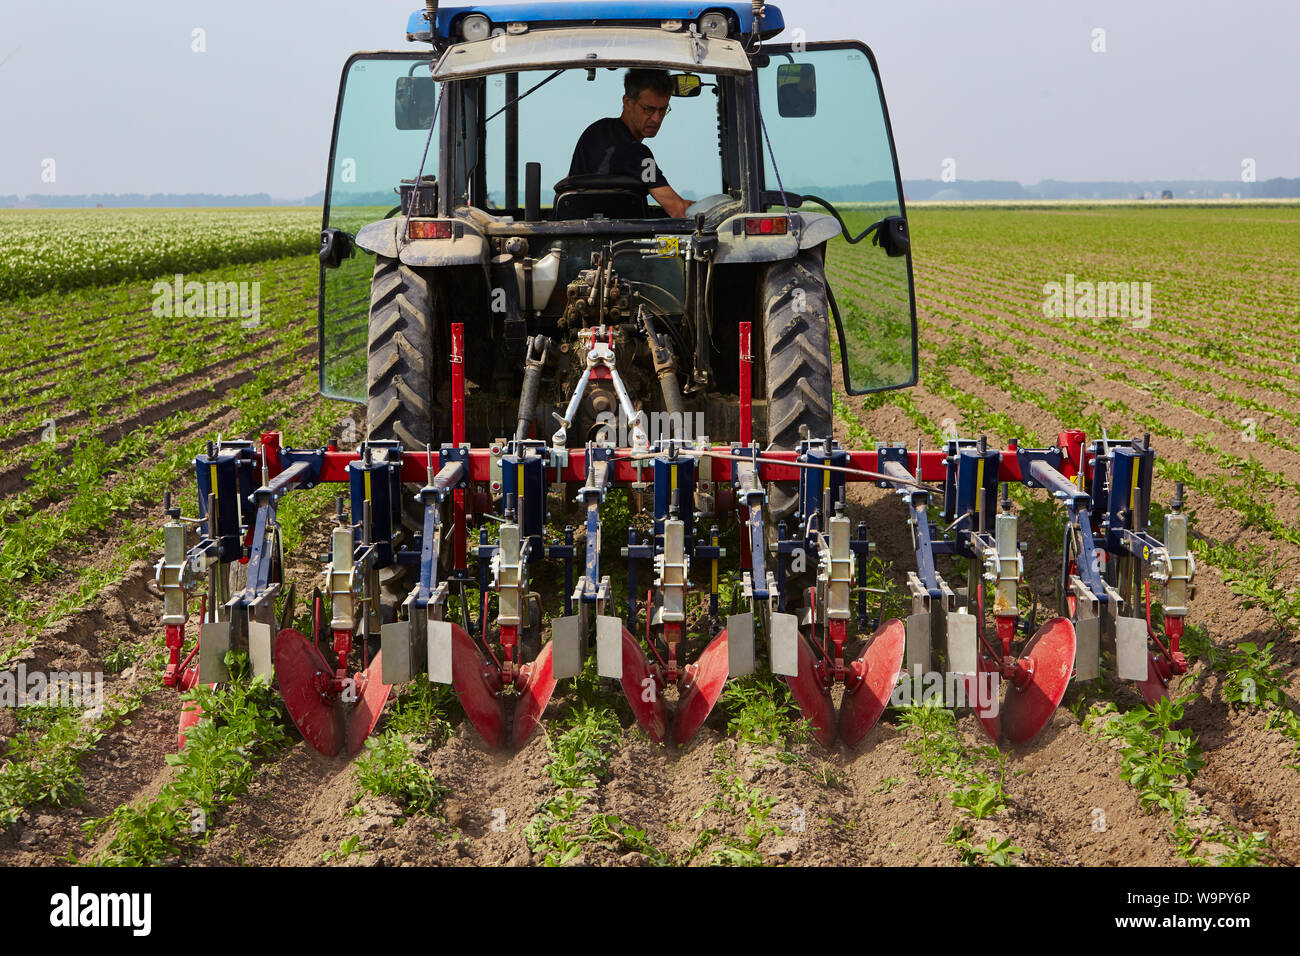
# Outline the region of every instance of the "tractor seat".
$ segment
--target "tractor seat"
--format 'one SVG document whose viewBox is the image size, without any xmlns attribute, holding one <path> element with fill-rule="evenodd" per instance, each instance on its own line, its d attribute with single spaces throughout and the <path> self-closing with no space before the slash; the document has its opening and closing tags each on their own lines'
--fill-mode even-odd
<svg viewBox="0 0 1300 956">
<path fill-rule="evenodd" d="M 553 219 L 557 221 L 589 219 L 599 215 L 609 219 L 644 219 L 649 217 L 646 185 L 634 177 L 604 174 L 587 174 L 566 177 L 554 186 L 556 197 L 553 209 Z"/>
</svg>

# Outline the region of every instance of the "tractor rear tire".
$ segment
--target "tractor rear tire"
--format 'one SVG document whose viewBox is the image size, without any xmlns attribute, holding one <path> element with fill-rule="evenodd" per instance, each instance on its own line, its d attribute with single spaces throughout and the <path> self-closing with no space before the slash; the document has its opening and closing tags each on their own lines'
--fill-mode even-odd
<svg viewBox="0 0 1300 956">
<path fill-rule="evenodd" d="M 397 440 L 407 452 L 423 452 L 426 444 L 436 450 L 440 446 L 444 415 L 436 404 L 438 381 L 434 344 L 437 301 L 434 284 L 426 274 L 387 257 L 377 257 L 371 290 L 367 374 L 367 415 L 370 440 Z M 414 580 L 413 567 L 397 565 L 381 570 L 383 620 L 392 620 L 397 606 L 404 600 Z M 423 528 L 423 510 L 413 498 L 416 486 L 403 486 L 399 540 L 408 541 Z"/>
<path fill-rule="evenodd" d="M 801 426 L 806 426 L 810 439 L 833 437 L 833 411 L 827 287 L 824 272 L 824 247 L 801 252 L 796 258 L 772 264 L 763 272 L 761 286 L 767 408 L 767 439 L 770 449 L 795 450 L 799 446 Z M 777 522 L 790 520 L 798 508 L 798 482 L 776 481 L 767 486 L 769 516 L 774 528 Z"/>
<path fill-rule="evenodd" d="M 374 440 L 396 440 L 407 450 L 419 452 L 434 441 L 434 374 L 433 331 L 435 300 L 433 284 L 426 276 L 394 259 L 377 257 L 371 289 L 367 381 L 369 437 Z"/>
</svg>

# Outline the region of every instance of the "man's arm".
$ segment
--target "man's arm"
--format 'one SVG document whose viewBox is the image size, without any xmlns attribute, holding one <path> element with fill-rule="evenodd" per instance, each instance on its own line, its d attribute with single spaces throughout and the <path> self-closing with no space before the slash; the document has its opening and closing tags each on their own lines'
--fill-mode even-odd
<svg viewBox="0 0 1300 956">
<path fill-rule="evenodd" d="M 671 218 L 684 218 L 690 203 L 684 199 L 669 185 L 649 189 L 650 194 L 665 210 Z"/>
</svg>

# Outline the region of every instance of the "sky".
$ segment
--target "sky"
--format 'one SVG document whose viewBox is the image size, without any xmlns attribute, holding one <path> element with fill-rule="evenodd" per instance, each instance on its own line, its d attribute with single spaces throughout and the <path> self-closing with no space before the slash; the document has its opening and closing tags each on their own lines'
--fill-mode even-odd
<svg viewBox="0 0 1300 956">
<path fill-rule="evenodd" d="M 859 38 L 872 47 L 880 67 L 905 179 L 940 179 L 947 169 L 960 180 L 1239 180 L 1249 160 L 1258 179 L 1300 176 L 1300 5 L 1290 0 L 1093 0 L 1086 4 L 1055 0 L 856 2 L 828 0 L 789 0 L 781 6 L 790 32 L 798 28 L 808 40 Z M 0 194 L 179 193 L 264 193 L 293 200 L 323 189 L 340 71 L 350 52 L 369 49 L 409 49 L 403 30 L 415 0 L 95 0 L 0 0 Z"/>
</svg>

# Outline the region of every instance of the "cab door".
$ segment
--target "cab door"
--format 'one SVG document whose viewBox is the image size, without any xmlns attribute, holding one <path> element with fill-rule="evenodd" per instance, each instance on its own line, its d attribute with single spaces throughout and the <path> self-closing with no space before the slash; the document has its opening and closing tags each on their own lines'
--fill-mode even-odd
<svg viewBox="0 0 1300 956">
<path fill-rule="evenodd" d="M 319 293 L 320 390 L 326 397 L 365 402 L 370 289 L 375 256 L 347 241 L 363 226 L 395 214 L 400 210 L 399 181 L 415 179 L 432 120 L 438 89 L 429 75 L 430 56 L 427 51 L 356 53 L 345 64 L 338 94 L 323 211 L 322 246 L 333 228 L 344 234 L 337 265 L 327 264 L 322 254 Z M 437 175 L 438 143 L 433 142 L 425 162 L 424 176 Z"/>
<path fill-rule="evenodd" d="M 888 112 L 875 58 L 868 47 L 855 41 L 765 45 L 757 71 L 760 107 L 771 147 L 762 142 L 765 192 L 780 190 L 826 200 L 839 210 L 851 235 L 858 236 L 871 225 L 885 222 L 891 238 L 906 237 L 906 208 Z M 896 241 L 874 244 L 871 237 L 852 245 L 841 237 L 828 243 L 826 272 L 841 318 L 839 342 L 846 389 L 853 395 L 910 386 L 917 382 L 916 314 L 910 243 L 905 252 Z M 816 203 L 805 201 L 802 211 L 821 212 Z"/>
</svg>

